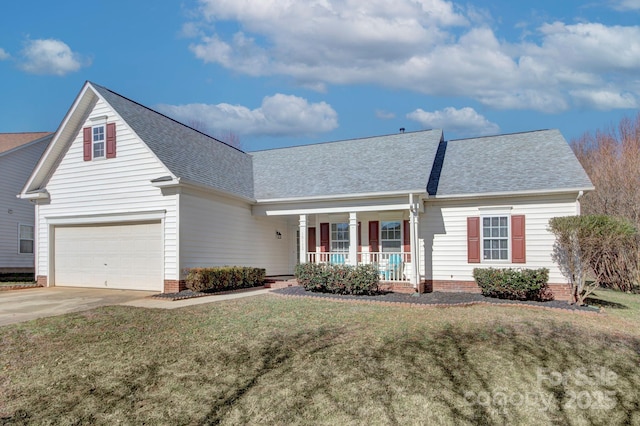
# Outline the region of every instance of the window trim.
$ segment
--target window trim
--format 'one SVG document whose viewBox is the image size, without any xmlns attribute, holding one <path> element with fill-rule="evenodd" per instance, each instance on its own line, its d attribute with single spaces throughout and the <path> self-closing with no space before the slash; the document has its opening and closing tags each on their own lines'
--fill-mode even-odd
<svg viewBox="0 0 640 426">
<path fill-rule="evenodd" d="M 18 254 L 25 255 L 33 255 L 35 252 L 35 225 L 33 225 L 22 223 L 18 223 L 17 247 Z M 21 248 L 21 241 L 32 241 L 32 248 L 31 252 L 23 252 Z M 31 227 L 31 232 L 32 238 L 22 238 L 22 227 Z"/>
<path fill-rule="evenodd" d="M 480 259 L 481 263 L 512 263 L 512 244 L 511 240 L 512 236 L 511 221 L 511 215 L 497 212 L 495 213 L 489 213 L 480 215 L 480 252 Z M 484 245 L 485 240 L 484 229 L 484 219 L 489 218 L 506 218 L 507 237 L 487 237 L 487 239 L 493 239 L 506 240 L 507 246 L 507 259 L 486 259 L 484 253 L 485 250 Z"/>
<path fill-rule="evenodd" d="M 400 242 L 398 246 L 399 250 L 396 252 L 387 252 L 390 253 L 402 253 L 403 251 L 404 236 L 403 233 L 403 219 L 398 219 L 396 220 L 388 220 L 380 221 L 379 230 L 379 246 L 380 252 L 385 252 L 384 247 L 384 241 L 395 241 Z M 399 228 L 399 238 L 395 239 L 383 238 L 383 229 L 385 223 L 397 223 Z"/>
<path fill-rule="evenodd" d="M 91 125 L 91 150 L 92 160 L 97 160 L 106 159 L 107 145 L 106 147 L 107 139 L 107 135 L 106 122 L 102 123 L 96 124 Z M 95 141 L 95 130 L 102 127 L 102 135 L 103 137 L 101 141 Z M 95 153 L 96 145 L 102 143 L 102 156 L 96 156 Z"/>
</svg>

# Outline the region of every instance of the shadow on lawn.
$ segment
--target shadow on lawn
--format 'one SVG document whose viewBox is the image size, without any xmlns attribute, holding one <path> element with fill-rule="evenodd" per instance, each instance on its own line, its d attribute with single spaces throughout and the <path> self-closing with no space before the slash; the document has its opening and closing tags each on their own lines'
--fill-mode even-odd
<svg viewBox="0 0 640 426">
<path fill-rule="evenodd" d="M 629 309 L 629 307 L 623 304 L 615 302 L 589 297 L 585 298 L 585 304 L 592 306 L 596 306 L 600 308 L 621 309 Z"/>
<path fill-rule="evenodd" d="M 640 420 L 640 339 L 620 334 L 596 333 L 572 324 L 547 318 L 538 322 L 482 322 L 476 325 L 451 325 L 402 329 L 399 323 L 373 333 L 371 327 L 356 324 L 294 327 L 268 330 L 223 344 L 219 342 L 224 334 L 202 337 L 196 350 L 189 350 L 189 344 L 168 348 L 150 358 L 134 358 L 140 365 L 130 364 L 126 371 L 72 370 L 56 383 L 44 382 L 21 390 L 32 396 L 12 416 L 0 419 L 0 424 L 45 423 L 45 418 L 72 424 L 102 423 L 119 420 L 125 423 L 210 424 L 368 423 L 381 424 L 427 423 L 464 424 L 637 424 Z M 529 392 L 547 394 L 554 409 L 510 401 L 503 405 L 493 399 L 500 390 L 508 397 Z M 590 402 L 598 402 L 596 392 L 610 391 L 615 406 L 611 410 L 577 406 L 574 396 L 586 392 Z M 599 371 L 616 373 L 615 381 L 587 386 L 574 383 L 579 368 L 592 377 Z M 569 373 L 567 382 L 557 383 L 540 378 L 540 370 L 545 378 L 555 373 Z M 108 385 L 100 385 L 101 374 L 115 377 Z M 174 404 L 177 397 L 188 403 L 183 405 Z M 180 365 L 177 358 L 189 360 Z"/>
<path fill-rule="evenodd" d="M 339 413 L 354 423 L 373 421 L 362 418 L 362 410 L 378 411 L 383 415 L 373 419 L 374 423 L 399 424 L 406 422 L 408 395 L 418 395 L 432 404 L 429 408 L 425 406 L 413 407 L 417 423 L 425 423 L 426 410 L 438 411 L 437 419 L 450 423 L 472 424 L 599 423 L 632 424 L 638 421 L 640 378 L 637 369 L 640 358 L 640 339 L 614 337 L 606 334 L 590 335 L 565 324 L 551 323 L 539 326 L 531 325 L 478 327 L 471 330 L 450 326 L 436 333 L 413 332 L 377 345 L 364 342 L 343 352 L 344 330 L 324 329 L 312 334 L 276 335 L 262 347 L 259 366 L 232 391 L 212 405 L 200 424 L 215 424 L 225 421 L 248 423 L 257 421 L 250 413 L 256 409 L 255 394 L 249 403 L 243 399 L 253 392 L 266 393 L 265 386 L 275 392 L 261 397 L 266 410 L 271 410 L 269 422 L 282 423 L 295 422 L 315 411 Z M 614 406 L 597 408 L 596 404 L 605 402 L 598 396 L 608 391 Z M 546 400 L 520 401 L 514 397 L 544 393 Z M 606 383 L 597 375 L 601 372 L 615 373 L 615 380 Z M 576 382 L 580 373 L 592 379 L 591 385 Z M 556 383 L 553 378 L 556 373 L 565 374 L 566 382 Z M 318 401 L 328 401 L 332 407 L 310 407 Z M 497 393 L 503 392 L 507 400 L 495 400 Z M 328 421 L 321 416 L 313 421 Z"/>
</svg>

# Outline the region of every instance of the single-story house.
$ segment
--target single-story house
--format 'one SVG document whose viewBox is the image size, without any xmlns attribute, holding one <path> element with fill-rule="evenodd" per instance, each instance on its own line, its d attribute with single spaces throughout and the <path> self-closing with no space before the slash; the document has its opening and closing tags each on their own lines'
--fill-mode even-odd
<svg viewBox="0 0 640 426">
<path fill-rule="evenodd" d="M 32 132 L 28 133 L 0 133 L 0 273 L 34 273 L 34 208 L 29 202 L 16 197 L 23 187 L 51 138 L 51 132 Z"/>
<path fill-rule="evenodd" d="M 445 291 L 478 290 L 471 273 L 475 267 L 548 267 L 551 285 L 559 298 L 567 290 L 566 280 L 550 258 L 554 239 L 547 229 L 548 220 L 555 216 L 574 215 L 580 212 L 579 198 L 594 187 L 559 131 L 548 130 L 480 138 L 446 141 L 440 129 L 250 152 L 241 151 L 96 84 L 86 82 L 19 196 L 36 202 L 36 271 L 38 283 L 48 285 L 119 288 L 174 292 L 184 288 L 185 268 L 203 266 L 242 265 L 266 268 L 268 275 L 292 275 L 297 262 L 372 263 L 378 266 L 383 281 L 410 288 Z"/>
</svg>

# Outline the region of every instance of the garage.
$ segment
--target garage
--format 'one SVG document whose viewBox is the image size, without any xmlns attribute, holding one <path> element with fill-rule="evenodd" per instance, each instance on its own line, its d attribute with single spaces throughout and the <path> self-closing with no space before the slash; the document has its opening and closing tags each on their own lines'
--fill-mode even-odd
<svg viewBox="0 0 640 426">
<path fill-rule="evenodd" d="M 132 223 L 56 226 L 54 230 L 54 267 L 55 285 L 60 286 L 107 288 L 119 289 L 163 291 L 163 259 L 162 230 L 160 222 L 143 222 L 141 223 Z"/>
</svg>

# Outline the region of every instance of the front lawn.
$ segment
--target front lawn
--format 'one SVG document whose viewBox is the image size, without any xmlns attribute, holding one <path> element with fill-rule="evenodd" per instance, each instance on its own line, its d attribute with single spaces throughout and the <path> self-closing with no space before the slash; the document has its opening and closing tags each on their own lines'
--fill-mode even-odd
<svg viewBox="0 0 640 426">
<path fill-rule="evenodd" d="M 605 315 L 589 315 L 515 307 L 479 306 L 452 308 L 413 308 L 289 298 L 267 295 L 172 310 L 154 310 L 117 306 L 0 327 L 0 424 L 396 424 L 640 424 L 640 296 L 598 291 L 597 296 L 605 306 Z"/>
</svg>

